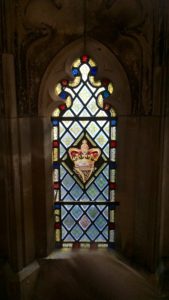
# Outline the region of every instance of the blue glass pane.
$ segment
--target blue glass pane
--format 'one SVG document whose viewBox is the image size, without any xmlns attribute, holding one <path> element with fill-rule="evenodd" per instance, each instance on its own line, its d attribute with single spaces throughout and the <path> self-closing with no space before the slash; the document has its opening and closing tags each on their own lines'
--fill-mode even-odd
<svg viewBox="0 0 169 300">
<path fill-rule="evenodd" d="M 108 182 L 107 183 L 107 179 L 102 175 L 104 174 L 100 174 L 95 181 L 95 183 L 101 192 L 104 188 L 105 188 Z"/>
<path fill-rule="evenodd" d="M 82 189 L 80 188 L 78 184 L 76 184 L 72 189 L 70 192 L 70 193 L 75 200 L 79 200 L 80 197 L 83 193 Z"/>
<path fill-rule="evenodd" d="M 65 169 L 61 166 L 60 167 L 60 179 L 62 180 L 66 173 L 67 173 Z"/>
<path fill-rule="evenodd" d="M 75 205 L 71 211 L 71 214 L 75 220 L 77 220 L 82 216 L 83 212 L 81 208 L 79 207 L 81 206 Z"/>
<path fill-rule="evenodd" d="M 99 215 L 95 221 L 95 223 L 94 223 L 101 232 L 106 225 L 107 225 L 107 222 L 103 216 L 104 215 Z"/>
<path fill-rule="evenodd" d="M 74 225 L 75 223 L 74 219 L 71 217 L 72 216 L 68 214 L 62 222 L 64 223 L 62 223 L 66 228 L 66 229 L 70 230 Z"/>
<path fill-rule="evenodd" d="M 99 232 L 95 226 L 93 224 L 87 231 L 86 233 L 89 237 L 91 241 L 92 239 L 92 241 L 96 239 L 96 238 L 99 234 Z"/>
<path fill-rule="evenodd" d="M 83 232 L 83 231 L 80 226 L 76 224 L 76 225 L 71 231 L 71 233 L 75 240 L 77 240 L 82 236 Z"/>
<path fill-rule="evenodd" d="M 74 179 L 68 174 L 67 174 L 62 181 L 63 186 L 68 190 L 70 190 L 75 183 Z"/>
<path fill-rule="evenodd" d="M 94 206 L 89 207 L 88 211 L 87 212 L 88 217 L 89 216 L 92 221 L 94 221 L 100 212 L 98 211 L 97 207 L 93 205 Z"/>
<path fill-rule="evenodd" d="M 97 72 L 97 67 L 91 67 L 90 72 L 91 75 L 95 76 Z"/>
<path fill-rule="evenodd" d="M 61 99 L 66 99 L 67 97 L 67 93 L 64 91 L 62 91 L 59 95 L 59 97 L 63 98 Z"/>
<path fill-rule="evenodd" d="M 75 76 L 79 75 L 79 70 L 76 68 L 72 68 L 72 75 Z"/>
<path fill-rule="evenodd" d="M 100 193 L 96 186 L 93 184 L 88 188 L 87 193 L 89 197 L 90 197 L 92 201 L 96 199 L 96 198 L 99 194 Z"/>
</svg>

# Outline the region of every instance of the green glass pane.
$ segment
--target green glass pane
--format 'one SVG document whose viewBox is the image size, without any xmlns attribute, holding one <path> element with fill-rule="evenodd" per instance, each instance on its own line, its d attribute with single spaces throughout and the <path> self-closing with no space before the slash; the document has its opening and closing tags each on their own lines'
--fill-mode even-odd
<svg viewBox="0 0 169 300">
<path fill-rule="evenodd" d="M 89 133 L 92 138 L 94 138 L 100 129 L 96 123 L 97 122 L 92 122 L 94 121 L 90 122 L 86 129 L 88 133 Z"/>
<path fill-rule="evenodd" d="M 72 109 L 72 111 L 76 114 L 74 115 L 78 115 L 81 110 L 82 110 L 83 106 L 83 105 L 79 99 L 77 98 L 75 98 L 74 102 L 73 100 L 73 105 L 71 109 Z"/>
<path fill-rule="evenodd" d="M 104 147 L 108 140 L 107 136 L 102 132 L 100 132 L 95 139 L 95 140 L 100 147 L 100 148 Z"/>
<path fill-rule="evenodd" d="M 88 188 L 87 193 L 89 197 L 90 197 L 92 201 L 96 199 L 96 198 L 99 194 L 100 193 L 97 187 L 93 184 Z"/>
<path fill-rule="evenodd" d="M 74 138 L 68 133 L 70 132 L 66 132 L 62 138 L 62 144 L 67 148 L 74 142 Z"/>
<path fill-rule="evenodd" d="M 69 128 L 70 133 L 76 138 L 80 135 L 83 130 L 83 128 L 77 123 L 79 122 L 73 122 L 72 126 Z"/>
<path fill-rule="evenodd" d="M 86 104 L 90 98 L 91 98 L 92 94 L 86 86 L 84 86 L 81 90 L 78 95 L 81 99 L 84 104 Z"/>
<path fill-rule="evenodd" d="M 98 110 L 98 106 L 96 104 L 96 100 L 93 98 L 92 98 L 87 105 L 87 108 L 93 116 L 95 115 Z"/>
</svg>

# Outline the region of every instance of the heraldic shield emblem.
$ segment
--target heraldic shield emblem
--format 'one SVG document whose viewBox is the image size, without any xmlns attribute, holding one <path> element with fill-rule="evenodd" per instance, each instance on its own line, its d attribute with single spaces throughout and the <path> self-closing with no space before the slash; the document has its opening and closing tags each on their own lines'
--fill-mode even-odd
<svg viewBox="0 0 169 300">
<path fill-rule="evenodd" d="M 91 176 L 95 168 L 95 163 L 99 158 L 101 154 L 101 150 L 98 148 L 91 148 L 90 150 L 87 142 L 88 141 L 84 139 L 82 142 L 80 149 L 78 148 L 70 148 L 69 150 L 69 154 L 70 158 L 74 163 L 74 172 L 79 176 L 83 183 L 85 183 Z"/>
</svg>

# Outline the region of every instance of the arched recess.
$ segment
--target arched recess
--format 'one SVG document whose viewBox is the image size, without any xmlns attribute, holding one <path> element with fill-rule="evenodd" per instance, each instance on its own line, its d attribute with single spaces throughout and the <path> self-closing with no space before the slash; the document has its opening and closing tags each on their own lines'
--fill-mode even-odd
<svg viewBox="0 0 169 300">
<path fill-rule="evenodd" d="M 42 79 L 39 92 L 38 105 L 38 118 L 35 122 L 35 125 L 38 129 L 38 139 L 37 136 L 37 129 L 35 130 L 36 136 L 33 129 L 32 135 L 33 137 L 33 170 L 35 170 L 33 173 L 33 183 L 35 187 L 34 199 L 35 203 L 35 236 L 38 237 L 38 242 L 36 246 L 37 252 L 37 256 L 43 256 L 49 254 L 54 248 L 54 229 L 53 231 L 54 220 L 52 210 L 53 199 L 51 155 L 52 151 L 51 140 L 51 114 L 62 101 L 56 95 L 54 91 L 57 82 L 66 77 L 71 79 L 70 73 L 72 62 L 78 57 L 82 56 L 84 53 L 84 43 L 83 39 L 79 39 L 63 49 L 57 54 L 48 67 Z M 130 90 L 128 80 L 124 70 L 117 58 L 109 49 L 99 42 L 92 39 L 87 39 L 85 52 L 94 59 L 98 67 L 97 77 L 100 79 L 107 78 L 113 83 L 114 89 L 113 95 L 106 101 L 111 102 L 119 117 L 122 115 L 129 115 L 131 112 L 131 101 Z M 40 178 L 38 180 L 37 178 L 35 169 L 38 169 Z"/>
</svg>

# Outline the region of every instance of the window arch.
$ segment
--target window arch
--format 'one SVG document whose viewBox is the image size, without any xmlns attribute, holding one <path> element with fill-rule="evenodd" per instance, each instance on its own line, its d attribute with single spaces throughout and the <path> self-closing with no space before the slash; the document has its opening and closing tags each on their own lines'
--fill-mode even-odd
<svg viewBox="0 0 169 300">
<path fill-rule="evenodd" d="M 72 66 L 71 72 L 74 77 L 73 82 L 66 79 L 61 80 L 56 86 L 55 93 L 65 102 L 55 109 L 52 116 L 53 160 L 53 179 L 56 244 L 57 247 L 114 247 L 114 232 L 115 228 L 114 219 L 114 212 L 116 205 L 115 196 L 116 182 L 115 184 L 116 156 L 116 126 L 117 122 L 116 113 L 111 104 L 105 101 L 113 92 L 113 84 L 108 80 L 96 81 L 94 78 L 97 72 L 97 67 L 95 62 L 85 54 L 80 58 L 76 59 Z"/>
</svg>

